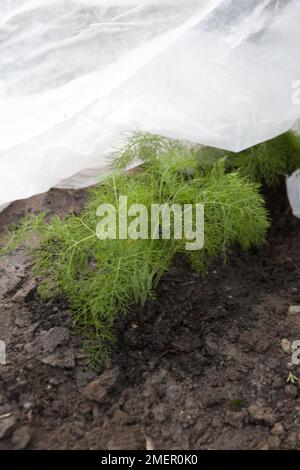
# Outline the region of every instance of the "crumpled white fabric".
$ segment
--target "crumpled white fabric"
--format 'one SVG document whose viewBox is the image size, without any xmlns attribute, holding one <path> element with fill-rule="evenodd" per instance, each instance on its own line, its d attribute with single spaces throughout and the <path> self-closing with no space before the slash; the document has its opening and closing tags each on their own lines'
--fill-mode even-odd
<svg viewBox="0 0 300 470">
<path fill-rule="evenodd" d="M 288 130 L 300 117 L 300 46 L 300 0 L 0 0 L 0 206 L 47 190 L 55 185 L 77 187 L 92 183 L 107 166 L 109 154 L 122 137 L 133 131 L 144 131 L 236 151 L 243 149 Z"/>
<path fill-rule="evenodd" d="M 286 182 L 287 192 L 288 197 L 292 211 L 293 215 L 298 218 L 300 218 L 300 169 L 299 169 L 294 172 L 290 176 L 286 178 Z"/>
</svg>

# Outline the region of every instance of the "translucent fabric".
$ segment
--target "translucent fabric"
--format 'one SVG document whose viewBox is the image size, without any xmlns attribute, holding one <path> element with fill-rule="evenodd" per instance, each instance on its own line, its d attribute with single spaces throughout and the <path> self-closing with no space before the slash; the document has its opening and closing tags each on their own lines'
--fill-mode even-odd
<svg viewBox="0 0 300 470">
<path fill-rule="evenodd" d="M 0 0 L 0 206 L 45 191 L 54 186 L 78 187 L 94 182 L 107 166 L 110 152 L 129 132 L 144 131 L 222 148 L 238 151 L 286 131 L 300 118 L 300 30 L 300 0 L 8 0 Z"/>
</svg>

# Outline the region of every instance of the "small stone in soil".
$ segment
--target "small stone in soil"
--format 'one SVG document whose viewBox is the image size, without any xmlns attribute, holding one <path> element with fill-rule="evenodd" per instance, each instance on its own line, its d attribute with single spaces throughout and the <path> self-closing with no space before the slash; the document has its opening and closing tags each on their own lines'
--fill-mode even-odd
<svg viewBox="0 0 300 470">
<path fill-rule="evenodd" d="M 32 402 L 26 402 L 23 404 L 23 408 L 25 411 L 29 411 L 31 408 L 32 410 L 33 404 Z"/>
<path fill-rule="evenodd" d="M 284 434 L 285 434 L 285 430 L 282 424 L 280 423 L 275 423 L 272 429 L 271 430 L 271 434 L 276 436 L 280 436 Z"/>
<path fill-rule="evenodd" d="M 276 421 L 275 416 L 272 410 L 269 408 L 257 405 L 258 404 L 254 404 L 248 407 L 248 412 L 251 420 L 254 422 L 262 424 L 269 426 L 273 426 L 274 425 Z"/>
<path fill-rule="evenodd" d="M 300 305 L 292 305 L 294 306 L 290 306 L 288 310 L 288 314 L 295 315 L 300 314 Z"/>
<path fill-rule="evenodd" d="M 107 370 L 103 372 L 104 373 L 88 384 L 82 391 L 82 395 L 86 397 L 87 399 L 98 402 L 102 402 L 108 392 L 116 383 L 119 371 L 117 367 L 116 368 Z"/>
<path fill-rule="evenodd" d="M 281 347 L 284 353 L 289 354 L 293 353 L 292 352 L 292 347 L 291 342 L 287 339 L 285 338 L 281 340 Z"/>
</svg>

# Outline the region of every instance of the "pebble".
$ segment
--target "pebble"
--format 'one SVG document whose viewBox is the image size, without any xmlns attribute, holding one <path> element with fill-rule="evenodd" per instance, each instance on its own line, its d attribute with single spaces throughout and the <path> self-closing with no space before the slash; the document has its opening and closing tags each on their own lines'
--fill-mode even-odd
<svg viewBox="0 0 300 470">
<path fill-rule="evenodd" d="M 285 430 L 283 425 L 281 423 L 277 422 L 277 424 L 276 422 L 271 430 L 271 434 L 276 436 L 280 436 L 284 434 L 285 434 Z"/>
<path fill-rule="evenodd" d="M 110 369 L 105 371 L 97 378 L 88 384 L 81 392 L 84 397 L 90 400 L 98 402 L 102 402 L 105 397 L 107 393 L 116 383 L 119 371 L 118 367 L 113 369 Z"/>
<path fill-rule="evenodd" d="M 269 426 L 274 426 L 276 419 L 274 414 L 272 410 L 269 408 L 257 405 L 258 404 L 254 404 L 248 407 L 248 412 L 252 421 Z"/>
<path fill-rule="evenodd" d="M 292 347 L 291 342 L 287 339 L 285 338 L 281 340 L 281 347 L 284 352 L 284 353 L 288 354 L 292 354 Z"/>
<path fill-rule="evenodd" d="M 290 306 L 288 310 L 288 314 L 294 315 L 296 314 L 300 314 L 300 305 L 292 305 L 294 306 Z"/>
<path fill-rule="evenodd" d="M 23 404 L 23 409 L 26 411 L 30 411 L 28 410 L 32 409 L 33 405 L 33 403 L 28 401 Z"/>
</svg>

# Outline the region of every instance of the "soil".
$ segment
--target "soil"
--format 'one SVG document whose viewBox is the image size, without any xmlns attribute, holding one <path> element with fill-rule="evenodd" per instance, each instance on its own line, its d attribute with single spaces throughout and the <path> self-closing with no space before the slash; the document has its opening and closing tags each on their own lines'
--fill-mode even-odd
<svg viewBox="0 0 300 470">
<path fill-rule="evenodd" d="M 0 259 L 0 339 L 6 343 L 6 365 L 0 365 L 0 449 L 207 449 L 300 449 L 300 387 L 296 379 L 294 384 L 287 381 L 290 373 L 300 378 L 300 366 L 291 364 L 291 342 L 300 339 L 300 220 L 293 218 L 287 203 L 283 186 L 269 196 L 274 223 L 265 245 L 247 252 L 233 249 L 227 264 L 216 263 L 206 278 L 196 275 L 180 256 L 161 282 L 155 300 L 149 301 L 144 308 L 136 307 L 128 317 L 119 320 L 116 329 L 117 340 L 110 358 L 100 371 L 92 371 L 87 368 L 81 338 L 74 334 L 70 312 L 64 299 L 56 298 L 46 303 L 36 295 L 36 282 L 29 277 L 30 260 L 23 248 Z M 2 230 L 25 213 L 47 207 L 52 212 L 63 214 L 71 210 L 79 210 L 85 199 L 85 192 L 53 190 L 46 194 L 14 203 L 0 215 L 0 225 Z"/>
</svg>

